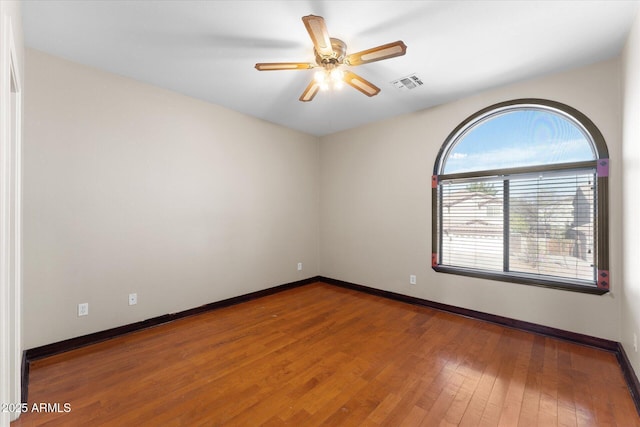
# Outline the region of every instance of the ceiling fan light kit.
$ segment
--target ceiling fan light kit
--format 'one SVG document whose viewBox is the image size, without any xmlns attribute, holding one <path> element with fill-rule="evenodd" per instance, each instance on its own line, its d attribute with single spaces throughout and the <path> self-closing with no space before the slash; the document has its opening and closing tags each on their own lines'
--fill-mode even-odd
<svg viewBox="0 0 640 427">
<path fill-rule="evenodd" d="M 255 68 L 260 71 L 287 70 L 306 70 L 316 68 L 320 68 L 314 75 L 313 79 L 305 89 L 299 99 L 303 102 L 311 101 L 320 90 L 339 89 L 346 83 L 369 97 L 376 95 L 380 92 L 380 88 L 358 75 L 342 67 L 347 66 L 356 66 L 404 55 L 407 47 L 402 41 L 397 41 L 352 54 L 347 55 L 347 46 L 342 40 L 329 37 L 324 18 L 313 15 L 308 15 L 301 18 L 313 43 L 316 63 L 256 63 Z"/>
<path fill-rule="evenodd" d="M 321 70 L 316 71 L 314 75 L 314 79 L 319 86 L 321 90 L 328 90 L 330 87 L 334 89 L 341 89 L 344 84 L 344 71 L 338 67 L 330 68 L 327 67 Z"/>
</svg>

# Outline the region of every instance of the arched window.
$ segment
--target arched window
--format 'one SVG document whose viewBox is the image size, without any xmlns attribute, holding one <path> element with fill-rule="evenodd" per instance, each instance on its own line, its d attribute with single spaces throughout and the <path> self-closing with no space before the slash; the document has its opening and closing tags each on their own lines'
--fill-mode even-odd
<svg viewBox="0 0 640 427">
<path fill-rule="evenodd" d="M 469 117 L 452 132 L 443 145 L 436 160 L 432 182 L 433 216 L 432 266 L 436 271 L 585 292 L 601 294 L 609 290 L 607 202 L 608 153 L 604 139 L 594 124 L 580 112 L 566 105 L 546 100 L 521 99 L 493 105 Z"/>
</svg>

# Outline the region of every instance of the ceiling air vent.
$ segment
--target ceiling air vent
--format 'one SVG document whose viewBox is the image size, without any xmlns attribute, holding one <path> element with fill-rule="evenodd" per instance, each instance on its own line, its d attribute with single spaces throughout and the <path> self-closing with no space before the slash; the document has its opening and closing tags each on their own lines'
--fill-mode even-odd
<svg viewBox="0 0 640 427">
<path fill-rule="evenodd" d="M 398 89 L 402 91 L 411 90 L 423 85 L 423 81 L 418 77 L 414 74 L 392 81 L 391 84 Z"/>
</svg>

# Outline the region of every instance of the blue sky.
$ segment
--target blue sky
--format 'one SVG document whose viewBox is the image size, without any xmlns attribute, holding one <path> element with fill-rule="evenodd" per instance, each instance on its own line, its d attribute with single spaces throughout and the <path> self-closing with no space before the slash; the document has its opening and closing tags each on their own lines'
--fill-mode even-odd
<svg viewBox="0 0 640 427">
<path fill-rule="evenodd" d="M 595 158 L 591 148 L 591 144 L 576 125 L 559 115 L 550 112 L 538 110 L 518 110 L 495 116 L 475 126 L 454 146 L 449 155 L 443 173 L 447 174 L 480 170 L 485 170 L 592 160 Z"/>
</svg>

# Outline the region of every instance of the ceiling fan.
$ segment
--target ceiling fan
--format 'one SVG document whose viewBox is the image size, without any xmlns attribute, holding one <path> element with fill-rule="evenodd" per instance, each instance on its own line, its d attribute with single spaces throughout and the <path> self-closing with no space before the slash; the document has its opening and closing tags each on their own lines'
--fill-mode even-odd
<svg viewBox="0 0 640 427">
<path fill-rule="evenodd" d="M 288 62 L 272 63 L 256 63 L 255 68 L 260 71 L 287 70 L 304 70 L 316 68 L 321 68 L 316 73 L 314 78 L 306 88 L 298 100 L 305 102 L 311 101 L 320 89 L 326 90 L 330 87 L 340 88 L 344 82 L 370 97 L 376 95 L 381 91 L 378 87 L 353 72 L 343 69 L 342 66 L 355 66 L 404 55 L 407 47 L 402 41 L 397 41 L 355 53 L 347 55 L 345 42 L 339 39 L 329 37 L 324 18 L 320 16 L 310 15 L 301 18 L 313 42 L 316 63 L 292 63 Z"/>
</svg>

